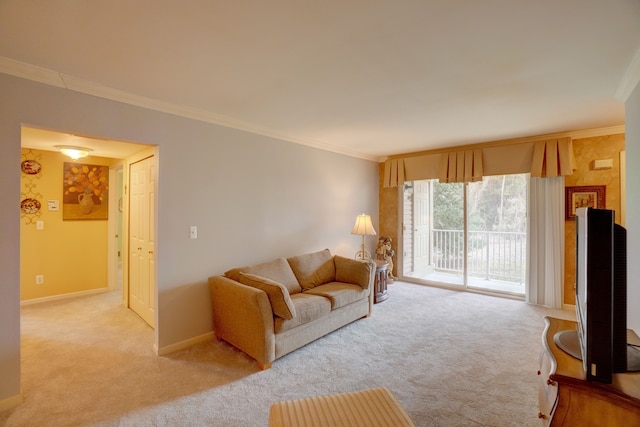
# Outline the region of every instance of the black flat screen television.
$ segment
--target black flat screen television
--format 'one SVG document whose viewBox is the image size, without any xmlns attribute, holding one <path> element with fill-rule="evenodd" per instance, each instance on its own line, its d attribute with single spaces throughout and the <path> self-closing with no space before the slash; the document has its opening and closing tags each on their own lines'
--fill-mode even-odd
<svg viewBox="0 0 640 427">
<path fill-rule="evenodd" d="M 615 211 L 602 209 L 581 208 L 576 210 L 576 228 L 577 232 L 576 253 L 576 311 L 578 326 L 578 334 L 585 373 L 587 380 L 608 383 L 612 382 L 612 372 L 626 372 L 627 353 L 626 324 L 627 317 L 626 304 L 626 230 L 615 222 Z"/>
<path fill-rule="evenodd" d="M 613 210 L 589 208 L 578 208 L 576 212 L 576 312 L 578 331 L 561 331 L 554 338 L 558 346 L 583 362 L 585 380 L 603 383 L 612 383 L 612 373 L 620 373 L 638 369 L 638 350 L 627 345 L 627 258 L 626 229 L 615 222 L 615 215 Z"/>
</svg>

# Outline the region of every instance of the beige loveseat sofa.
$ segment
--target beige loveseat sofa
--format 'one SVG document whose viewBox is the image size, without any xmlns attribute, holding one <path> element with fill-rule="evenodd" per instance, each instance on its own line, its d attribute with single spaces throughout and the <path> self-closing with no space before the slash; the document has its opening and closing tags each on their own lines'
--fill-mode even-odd
<svg viewBox="0 0 640 427">
<path fill-rule="evenodd" d="M 209 284 L 212 303 L 215 334 L 217 339 L 226 341 L 256 359 L 261 370 L 270 368 L 274 360 L 360 318 L 370 316 L 373 303 L 373 285 L 375 270 L 375 264 L 332 255 L 328 249 L 287 259 L 281 258 L 268 262 L 229 270 L 222 276 L 209 277 Z"/>
</svg>

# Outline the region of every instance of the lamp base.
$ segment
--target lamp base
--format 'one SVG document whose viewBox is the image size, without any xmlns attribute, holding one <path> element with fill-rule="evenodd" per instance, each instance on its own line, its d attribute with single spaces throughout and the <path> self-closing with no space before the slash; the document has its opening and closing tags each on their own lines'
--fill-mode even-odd
<svg viewBox="0 0 640 427">
<path fill-rule="evenodd" d="M 367 261 L 371 260 L 371 254 L 365 249 L 361 249 L 356 253 L 354 258 L 357 260 L 360 260 Z"/>
</svg>

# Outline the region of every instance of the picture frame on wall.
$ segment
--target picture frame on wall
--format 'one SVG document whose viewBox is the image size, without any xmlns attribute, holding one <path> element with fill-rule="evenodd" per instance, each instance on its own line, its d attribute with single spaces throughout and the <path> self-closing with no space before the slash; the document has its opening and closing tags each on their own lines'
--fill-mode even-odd
<svg viewBox="0 0 640 427">
<path fill-rule="evenodd" d="M 606 205 L 605 192 L 606 194 L 606 186 L 602 185 L 597 186 L 573 186 L 565 187 L 565 220 L 574 220 L 575 218 L 576 209 L 582 207 L 589 207 L 601 209 L 604 209 Z"/>
<path fill-rule="evenodd" d="M 94 165 L 79 163 L 65 162 L 63 173 L 63 220 L 108 220 L 108 215 L 109 166 Z"/>
</svg>

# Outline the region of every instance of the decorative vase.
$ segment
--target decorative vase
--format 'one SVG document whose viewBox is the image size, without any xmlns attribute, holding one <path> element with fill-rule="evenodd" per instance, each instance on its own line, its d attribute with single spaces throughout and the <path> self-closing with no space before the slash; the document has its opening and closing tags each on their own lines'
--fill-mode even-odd
<svg viewBox="0 0 640 427">
<path fill-rule="evenodd" d="M 82 214 L 87 215 L 91 213 L 95 205 L 92 195 L 89 193 L 85 192 L 78 195 L 78 203 L 79 203 Z"/>
</svg>

